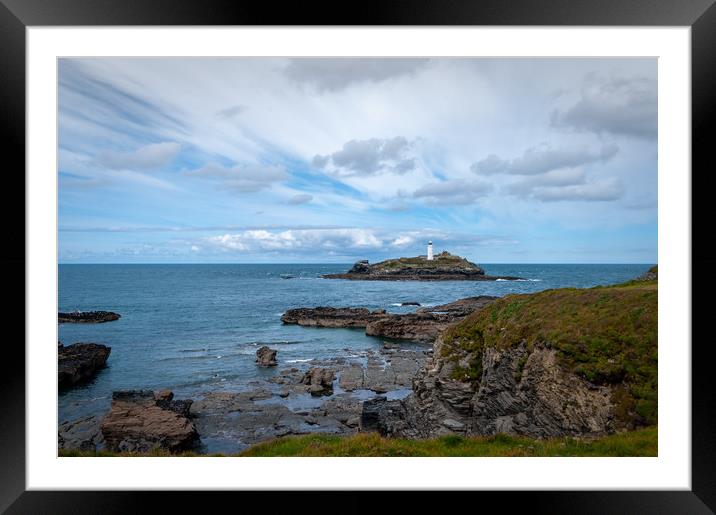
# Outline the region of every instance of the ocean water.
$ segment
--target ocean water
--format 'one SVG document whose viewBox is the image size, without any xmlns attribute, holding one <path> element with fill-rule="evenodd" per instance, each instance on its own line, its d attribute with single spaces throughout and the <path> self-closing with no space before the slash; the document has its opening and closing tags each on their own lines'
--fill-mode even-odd
<svg viewBox="0 0 716 515">
<path fill-rule="evenodd" d="M 286 366 L 304 363 L 311 359 L 348 356 L 364 350 L 381 348 L 382 339 L 365 336 L 363 329 L 325 329 L 282 325 L 280 315 L 290 308 L 319 306 L 383 308 L 393 313 L 408 313 L 417 307 L 399 307 L 400 302 L 418 302 L 424 306 L 438 305 L 469 296 L 535 292 L 550 288 L 607 285 L 629 280 L 646 271 L 650 265 L 608 265 L 482 264 L 488 274 L 524 277 L 525 281 L 493 281 L 399 282 L 330 280 L 319 278 L 323 274 L 345 272 L 351 264 L 309 265 L 275 264 L 133 265 L 59 265 L 59 310 L 110 310 L 122 315 L 118 321 L 99 324 L 58 324 L 59 340 L 66 345 L 78 342 L 102 343 L 113 347 L 106 367 L 89 383 L 61 393 L 58 400 L 59 423 L 91 414 L 104 413 L 109 408 L 112 390 L 171 388 L 177 398 L 197 398 L 207 392 L 219 390 L 240 391 L 251 381 L 268 378 Z M 264 369 L 255 366 L 255 352 L 263 344 L 278 350 L 279 367 Z"/>
</svg>

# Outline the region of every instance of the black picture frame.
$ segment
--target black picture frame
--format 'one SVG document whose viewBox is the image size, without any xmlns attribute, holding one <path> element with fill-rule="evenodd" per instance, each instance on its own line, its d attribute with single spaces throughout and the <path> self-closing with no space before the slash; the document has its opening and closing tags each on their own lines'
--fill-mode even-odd
<svg viewBox="0 0 716 515">
<path fill-rule="evenodd" d="M 1 140 L 6 160 L 5 179 L 6 199 L 0 204 L 10 243 L 0 257 L 8 286 L 16 293 L 4 313 L 14 330 L 25 317 L 25 283 L 17 271 L 25 266 L 25 226 L 14 222 L 24 210 L 25 170 L 25 31 L 28 26 L 199 25 L 458 25 L 691 26 L 692 60 L 692 275 L 701 279 L 698 283 L 684 270 L 684 279 L 692 284 L 692 491 L 480 492 L 481 500 L 509 501 L 510 508 L 522 505 L 535 513 L 711 513 L 716 511 L 716 442 L 713 408 L 716 404 L 709 353 L 712 342 L 703 332 L 709 304 L 704 293 L 716 261 L 709 252 L 709 238 L 700 241 L 695 235 L 706 234 L 712 218 L 697 197 L 714 192 L 715 177 L 710 165 L 712 143 L 706 130 L 714 124 L 716 109 L 716 7 L 713 0 L 453 0 L 367 1 L 357 4 L 318 1 L 293 3 L 278 7 L 268 2 L 245 2 L 225 0 L 0 0 L 0 53 L 3 65 L 0 86 Z M 201 493 L 37 491 L 25 491 L 25 353 L 17 338 L 8 338 L 3 348 L 5 365 L 0 375 L 0 469 L 0 510 L 9 513 L 122 513 L 152 511 L 150 500 L 162 502 L 162 511 L 170 511 L 172 504 L 188 509 L 226 501 L 247 507 L 254 502 L 266 502 L 266 493 Z M 374 505 L 373 493 L 348 492 L 341 502 L 342 511 L 362 511 Z M 309 501 L 279 498 L 270 493 L 270 511 L 279 510 L 278 500 L 297 506 Z M 421 503 L 429 499 L 424 494 L 412 493 L 413 498 Z M 668 343 L 688 346 L 689 341 Z M 451 502 L 464 503 L 460 495 Z M 24 323 L 20 336 L 25 341 Z M 683 169 L 673 173 L 690 173 Z"/>
</svg>

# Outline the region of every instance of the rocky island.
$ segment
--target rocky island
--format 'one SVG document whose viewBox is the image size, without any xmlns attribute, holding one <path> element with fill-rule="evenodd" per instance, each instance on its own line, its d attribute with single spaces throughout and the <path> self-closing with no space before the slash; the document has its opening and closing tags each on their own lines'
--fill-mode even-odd
<svg viewBox="0 0 716 515">
<path fill-rule="evenodd" d="M 116 313 L 108 311 L 88 311 L 84 312 L 80 311 L 76 311 L 72 312 L 58 312 L 58 323 L 101 323 L 118 320 L 122 316 Z"/>
<path fill-rule="evenodd" d="M 519 280 L 519 277 L 486 275 L 484 269 L 462 257 L 444 251 L 434 256 L 429 252 L 427 256 L 405 257 L 386 260 L 371 265 L 368 260 L 358 261 L 347 273 L 322 275 L 323 278 L 332 279 L 367 280 L 400 281 L 412 280 L 417 281 L 446 281 L 459 280 L 482 281 L 509 280 Z"/>
</svg>

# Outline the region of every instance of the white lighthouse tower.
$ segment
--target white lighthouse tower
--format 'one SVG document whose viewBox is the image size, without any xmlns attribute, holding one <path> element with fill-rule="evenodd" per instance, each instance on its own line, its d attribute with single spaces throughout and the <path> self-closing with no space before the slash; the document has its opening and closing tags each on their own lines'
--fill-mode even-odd
<svg viewBox="0 0 716 515">
<path fill-rule="evenodd" d="M 432 241 L 430 241 L 428 242 L 427 251 L 427 260 L 432 260 L 434 259 L 433 254 L 433 246 Z"/>
</svg>

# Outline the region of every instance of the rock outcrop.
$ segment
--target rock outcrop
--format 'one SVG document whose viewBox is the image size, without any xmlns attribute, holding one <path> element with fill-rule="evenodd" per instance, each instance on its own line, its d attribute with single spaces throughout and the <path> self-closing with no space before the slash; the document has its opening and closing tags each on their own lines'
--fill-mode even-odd
<svg viewBox="0 0 716 515">
<path fill-rule="evenodd" d="M 283 323 L 315 327 L 350 328 L 365 328 L 367 335 L 397 339 L 404 339 L 418 342 L 433 343 L 437 336 L 450 325 L 464 318 L 469 314 L 486 306 L 498 297 L 480 296 L 461 299 L 451 303 L 430 308 L 419 308 L 415 313 L 401 314 L 389 314 L 383 309 L 371 311 L 365 308 L 334 308 L 330 307 L 300 308 L 288 310 L 281 318 Z"/>
<path fill-rule="evenodd" d="M 303 377 L 302 383 L 308 385 L 309 385 L 309 391 L 313 396 L 326 395 L 331 395 L 333 392 L 333 381 L 335 377 L 335 373 L 333 369 L 314 367 L 308 370 Z"/>
<path fill-rule="evenodd" d="M 104 367 L 111 351 L 110 347 L 101 344 L 91 343 L 76 343 L 71 345 L 65 346 L 60 343 L 58 346 L 58 387 L 65 388 L 81 383 L 90 379 L 96 374 L 98 370 Z"/>
<path fill-rule="evenodd" d="M 566 372 L 559 366 L 554 349 L 540 348 L 528 352 L 524 347 L 500 352 L 494 349 L 487 349 L 483 358 L 483 373 L 480 382 L 468 381 L 454 378 L 455 364 L 445 360 L 431 361 L 425 369 L 419 371 L 413 382 L 413 394 L 402 401 L 384 402 L 368 401 L 364 407 L 365 424 L 385 435 L 412 438 L 429 438 L 456 433 L 466 435 L 491 435 L 503 433 L 540 437 L 577 436 L 594 436 L 612 433 L 616 427 L 610 387 L 594 385 L 575 375 Z"/>
<path fill-rule="evenodd" d="M 646 272 L 635 279 L 637 281 L 653 281 L 658 280 L 658 265 L 655 265 Z"/>
<path fill-rule="evenodd" d="M 258 366 L 267 367 L 276 366 L 277 362 L 276 358 L 277 350 L 270 349 L 268 346 L 263 346 L 257 350 L 256 355 L 257 355 L 256 362 Z"/>
<path fill-rule="evenodd" d="M 101 323 L 118 320 L 122 316 L 116 313 L 107 311 L 88 311 L 86 312 L 76 311 L 67 313 L 63 312 L 58 312 L 58 323 Z"/>
<path fill-rule="evenodd" d="M 403 280 L 435 281 L 458 280 L 514 280 L 519 278 L 515 277 L 486 275 L 482 268 L 462 257 L 453 255 L 447 252 L 442 252 L 429 261 L 425 256 L 391 259 L 370 265 L 368 260 L 357 261 L 347 273 L 322 275 L 324 278 L 333 279 L 368 280 L 386 280 L 390 281 Z"/>
<path fill-rule="evenodd" d="M 192 400 L 173 400 L 173 393 L 167 390 L 156 392 L 148 390 L 115 391 L 112 396 L 112 404 L 110 410 L 101 423 L 101 431 L 107 446 L 111 451 L 146 452 L 157 449 L 167 450 L 173 452 L 188 449 L 195 445 L 198 439 L 198 434 L 193 422 L 189 418 Z"/>
<path fill-rule="evenodd" d="M 433 356 L 414 378 L 411 395 L 399 401 L 374 399 L 364 403 L 361 426 L 391 436 L 410 438 L 431 438 L 447 434 L 486 435 L 504 433 L 534 437 L 600 436 L 623 430 L 656 423 L 657 292 L 655 283 L 630 284 L 584 289 L 562 289 L 502 298 L 487 309 L 475 312 L 440 335 L 434 345 Z"/>
<path fill-rule="evenodd" d="M 347 308 L 317 307 L 315 308 L 301 308 L 291 309 L 282 315 L 281 321 L 286 324 L 295 324 L 304 326 L 342 328 L 364 328 L 371 321 L 388 316 L 384 310 L 379 310 L 371 311 L 365 308 Z"/>
<path fill-rule="evenodd" d="M 100 416 L 93 415 L 85 417 L 72 421 L 66 421 L 59 425 L 58 432 L 58 448 L 69 450 L 94 451 L 98 450 L 105 444 L 104 439 L 100 429 L 101 420 Z"/>
</svg>

